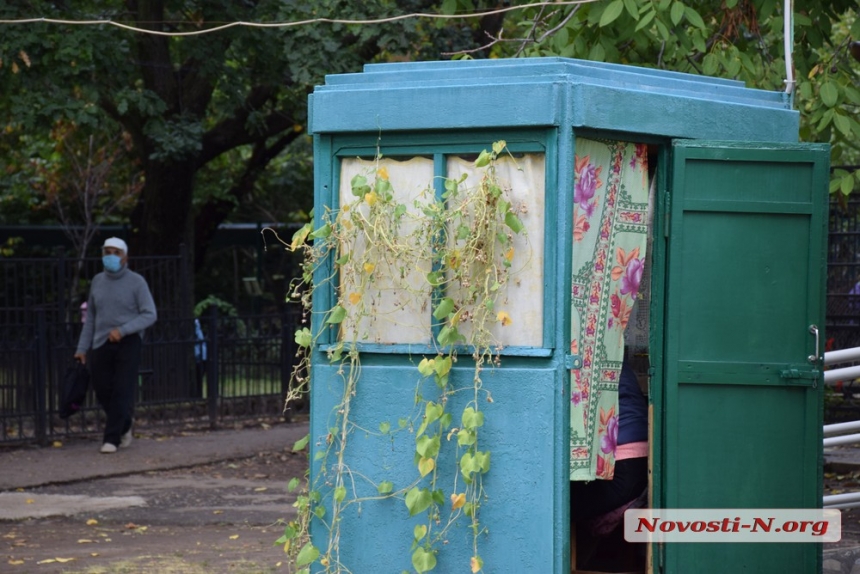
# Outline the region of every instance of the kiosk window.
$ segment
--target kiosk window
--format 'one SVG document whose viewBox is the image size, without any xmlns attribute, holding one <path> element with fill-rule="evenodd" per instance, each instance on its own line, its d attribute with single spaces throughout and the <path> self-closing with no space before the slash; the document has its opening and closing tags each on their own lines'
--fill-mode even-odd
<svg viewBox="0 0 860 574">
<path fill-rule="evenodd" d="M 383 245 L 369 245 L 363 237 L 351 245 L 342 246 L 341 252 L 350 254 L 349 261 L 342 266 L 339 281 L 340 298 L 347 311 L 347 319 L 341 324 L 340 339 L 375 344 L 433 344 L 432 289 L 425 276 L 432 271 L 432 255 L 430 243 L 416 258 L 414 249 L 407 258 L 385 249 Z M 502 154 L 495 163 L 495 173 L 506 197 L 524 225 L 525 231 L 512 237 L 513 256 L 508 283 L 503 286 L 499 301 L 516 324 L 505 326 L 494 324 L 492 329 L 493 343 L 501 347 L 542 347 L 544 324 L 545 158 L 543 153 L 520 153 L 513 156 Z M 398 235 L 405 238 L 420 226 L 423 214 L 416 202 L 426 203 L 444 189 L 444 177 L 456 179 L 466 176 L 459 189 L 466 193 L 478 187 L 485 170 L 474 167 L 474 159 L 464 155 L 438 154 L 434 156 L 363 158 L 345 158 L 341 161 L 339 192 L 340 206 L 354 203 L 351 181 L 357 174 L 372 179 L 374 174 L 384 169 L 397 202 L 405 206 L 406 212 L 399 222 Z M 462 294 L 463 286 L 450 284 L 439 295 Z M 375 267 L 371 275 L 359 267 L 372 259 Z M 465 321 L 458 329 L 468 338 L 470 326 Z M 367 215 L 370 206 L 361 202 L 358 215 Z M 448 230 L 449 241 L 457 242 L 455 230 Z M 342 208 L 339 218 L 351 217 Z M 348 318 L 361 317 L 356 324 Z"/>
</svg>

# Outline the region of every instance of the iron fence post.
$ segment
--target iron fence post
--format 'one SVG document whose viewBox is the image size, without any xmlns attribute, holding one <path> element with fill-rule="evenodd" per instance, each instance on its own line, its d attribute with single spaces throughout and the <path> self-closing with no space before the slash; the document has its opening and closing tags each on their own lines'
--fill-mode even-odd
<svg viewBox="0 0 860 574">
<path fill-rule="evenodd" d="M 34 399 L 35 421 L 35 434 L 37 442 L 40 446 L 45 446 L 47 441 L 46 384 L 47 360 L 47 333 L 44 308 L 35 310 L 37 333 L 36 341 L 37 347 L 34 375 Z"/>
<path fill-rule="evenodd" d="M 208 365 L 207 380 L 207 399 L 208 415 L 211 429 L 216 429 L 218 424 L 219 381 L 218 378 L 220 357 L 219 352 L 218 310 L 216 306 L 211 305 L 209 315 L 209 320 L 207 354 Z"/>
</svg>

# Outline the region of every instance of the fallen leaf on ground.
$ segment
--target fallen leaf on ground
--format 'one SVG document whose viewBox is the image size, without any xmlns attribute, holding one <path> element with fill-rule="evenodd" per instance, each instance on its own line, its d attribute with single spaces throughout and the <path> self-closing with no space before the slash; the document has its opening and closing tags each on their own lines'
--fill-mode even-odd
<svg viewBox="0 0 860 574">
<path fill-rule="evenodd" d="M 51 445 L 55 448 L 61 448 L 63 445 L 64 444 L 60 441 L 54 441 Z"/>
<path fill-rule="evenodd" d="M 238 539 L 240 535 L 236 534 L 234 535 L 229 536 L 229 539 L 234 540 Z"/>
<path fill-rule="evenodd" d="M 55 563 L 57 561 L 54 559 L 44 559 L 46 560 L 38 561 L 36 564 L 40 565 L 43 564 Z"/>
<path fill-rule="evenodd" d="M 216 510 L 212 512 L 214 513 L 212 514 L 223 514 L 223 510 Z"/>
<path fill-rule="evenodd" d="M 90 553 L 90 556 L 93 557 L 98 557 L 99 555 L 99 553 L 95 552 Z"/>
<path fill-rule="evenodd" d="M 254 489 L 255 492 L 262 492 L 267 490 L 267 487 L 259 487 Z"/>
<path fill-rule="evenodd" d="M 24 560 L 9 560 L 8 563 L 12 565 L 19 565 L 24 564 Z"/>
<path fill-rule="evenodd" d="M 91 543 L 94 541 L 87 539 L 79 539 L 77 542 L 80 544 Z"/>
<path fill-rule="evenodd" d="M 96 525 L 98 524 L 98 520 L 94 519 L 90 519 L 86 521 L 86 525 L 93 526 L 91 525 Z"/>
<path fill-rule="evenodd" d="M 69 557 L 71 558 L 56 558 L 56 561 L 60 563 L 66 563 L 72 561 L 76 560 L 75 559 L 74 557 Z"/>
<path fill-rule="evenodd" d="M 33 499 L 26 499 L 26 504 L 32 504 L 36 501 Z"/>
</svg>

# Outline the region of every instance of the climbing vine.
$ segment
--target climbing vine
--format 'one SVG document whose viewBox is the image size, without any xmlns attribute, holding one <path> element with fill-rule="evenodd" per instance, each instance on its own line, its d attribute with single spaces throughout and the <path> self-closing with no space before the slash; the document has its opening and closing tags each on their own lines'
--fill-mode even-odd
<svg viewBox="0 0 860 574">
<path fill-rule="evenodd" d="M 327 436 L 319 438 L 314 459 L 320 467 L 312 482 L 292 479 L 290 491 L 302 487 L 296 502 L 297 518 L 286 525 L 284 534 L 278 541 L 293 558 L 300 574 L 307 574 L 315 562 L 327 573 L 350 572 L 340 555 L 341 518 L 347 508 L 374 500 L 401 499 L 409 515 L 424 517 L 413 531 L 411 562 L 416 573 L 432 572 L 453 524 L 466 520 L 472 537 L 471 573 L 482 572 L 483 564 L 479 549 L 480 535 L 485 531 L 480 510 L 485 501 L 483 477 L 491 469 L 491 451 L 480 436 L 486 415 L 481 406 L 493 398 L 482 382 L 485 370 L 499 363 L 501 346 L 492 329 L 512 325 L 505 287 L 521 266 L 513 236 L 526 234 L 520 216 L 526 207 L 513 204 L 496 174 L 496 160 L 507 151 L 503 140 L 480 153 L 474 163 L 478 174 L 446 179 L 438 191 L 432 183 L 410 204 L 399 199 L 385 167 L 378 156 L 374 167 L 350 179 L 351 198 L 336 210 L 328 210 L 296 233 L 287 247 L 304 253 L 303 275 L 290 294 L 304 306 L 303 326 L 294 335 L 301 351 L 287 403 L 308 392 L 311 352 L 323 340 L 327 360 L 336 367 L 344 385 Z M 431 301 L 435 352 L 413 360 L 417 371 L 414 409 L 393 424 L 383 421 L 376 430 L 358 429 L 350 415 L 361 377 L 361 344 L 368 341 L 375 323 L 403 309 L 420 308 L 423 301 Z M 414 437 L 415 478 L 409 484 L 396 487 L 392 481 L 364 476 L 351 468 L 345 452 L 355 430 L 386 436 L 409 431 Z M 328 288 L 337 295 L 319 323 L 323 328 L 314 333 L 310 324 L 312 293 Z M 471 385 L 454 387 L 449 381 L 454 364 L 468 357 L 472 368 Z M 440 454 L 452 447 L 456 466 L 452 474 L 439 471 Z M 381 304 L 383 291 L 414 300 L 387 308 Z M 460 412 L 450 412 L 451 398 L 456 393 L 469 393 Z M 309 537 L 309 527 L 316 520 L 328 534 L 325 546 L 321 536 Z M 373 496 L 360 496 L 357 481 L 373 484 Z M 304 449 L 311 439 L 307 436 L 294 447 Z M 436 386 L 423 385 L 431 379 Z"/>
</svg>

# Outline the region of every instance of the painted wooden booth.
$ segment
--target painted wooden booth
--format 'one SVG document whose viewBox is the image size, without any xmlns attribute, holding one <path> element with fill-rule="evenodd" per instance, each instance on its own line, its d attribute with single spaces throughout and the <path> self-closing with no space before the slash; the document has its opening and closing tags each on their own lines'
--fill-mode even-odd
<svg viewBox="0 0 860 574">
<path fill-rule="evenodd" d="M 799 119 L 786 94 L 745 88 L 740 82 L 623 66 L 553 58 L 367 65 L 362 73 L 329 76 L 309 97 L 315 159 L 316 241 L 323 243 L 336 223 L 367 222 L 379 201 L 401 202 L 364 240 L 339 236 L 316 270 L 312 320 L 311 481 L 320 496 L 310 532 L 320 554 L 309 571 L 365 574 L 412 572 L 564 573 L 583 568 L 575 558 L 592 552 L 570 531 L 570 483 L 611 477 L 618 374 L 624 357 L 633 363 L 649 406 L 649 505 L 653 508 L 818 508 L 821 503 L 822 370 L 828 146 L 797 143 Z M 452 190 L 478 189 L 489 167 L 501 193 L 502 233 L 492 251 L 502 260 L 500 295 L 464 313 L 447 303 L 474 286 L 451 281 L 477 217 L 474 206 L 448 219 L 420 250 L 385 251 L 390 233 L 413 233 L 452 203 Z M 684 572 L 819 572 L 822 547 L 816 544 L 641 544 L 625 571 Z M 483 304 L 491 310 L 486 329 L 492 354 L 476 384 L 471 350 L 462 346 Z M 445 349 L 460 347 L 455 362 L 445 364 Z M 447 249 L 445 262 L 432 257 L 439 246 Z M 477 483 L 469 499 L 457 498 Z"/>
</svg>

